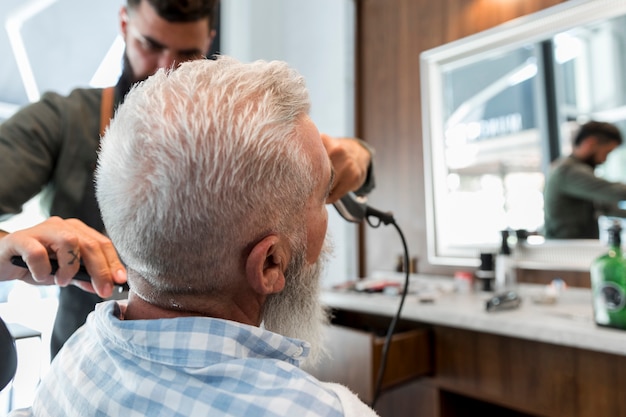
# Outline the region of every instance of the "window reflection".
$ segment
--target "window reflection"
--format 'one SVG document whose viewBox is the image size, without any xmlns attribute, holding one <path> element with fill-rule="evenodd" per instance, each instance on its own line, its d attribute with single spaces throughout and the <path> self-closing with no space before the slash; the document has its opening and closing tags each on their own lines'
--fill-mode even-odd
<svg viewBox="0 0 626 417">
<path fill-rule="evenodd" d="M 543 175 L 541 171 L 542 150 L 535 108 L 537 85 L 537 61 L 534 47 L 524 46 L 511 51 L 507 51 L 473 63 L 446 69 L 443 74 L 443 87 L 446 98 L 444 111 L 445 161 L 447 171 L 446 214 L 438 216 L 439 243 L 446 246 L 497 245 L 500 237 L 499 231 L 505 228 L 535 230 L 542 226 L 543 218 Z"/>
</svg>

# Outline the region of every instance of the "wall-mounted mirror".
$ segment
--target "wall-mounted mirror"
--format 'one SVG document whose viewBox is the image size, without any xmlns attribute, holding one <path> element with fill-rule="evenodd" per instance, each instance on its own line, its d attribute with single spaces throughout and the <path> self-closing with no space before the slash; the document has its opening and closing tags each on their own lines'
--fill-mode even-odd
<svg viewBox="0 0 626 417">
<path fill-rule="evenodd" d="M 479 252 L 498 248 L 501 229 L 522 229 L 540 233 L 543 226 L 543 193 L 544 181 L 550 162 L 559 156 L 569 154 L 571 136 L 582 120 L 595 119 L 614 123 L 626 134 L 626 2 L 617 0 L 570 0 L 559 5 L 512 21 L 476 35 L 424 52 L 421 56 L 421 74 L 428 227 L 429 261 L 434 264 L 477 266 Z M 616 180 L 626 181 L 626 147 L 620 147 L 599 170 L 598 174 Z"/>
</svg>

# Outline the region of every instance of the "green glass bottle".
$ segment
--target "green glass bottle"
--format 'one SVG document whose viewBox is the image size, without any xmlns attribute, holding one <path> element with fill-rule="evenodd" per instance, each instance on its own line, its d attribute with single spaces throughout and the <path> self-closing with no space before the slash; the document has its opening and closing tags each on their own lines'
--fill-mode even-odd
<svg viewBox="0 0 626 417">
<path fill-rule="evenodd" d="M 594 260 L 590 270 L 594 317 L 595 321 L 598 325 L 626 329 L 626 260 L 623 255 L 621 244 L 621 233 L 622 229 L 619 222 L 615 222 L 608 230 L 609 234 L 609 249 L 607 253 Z"/>
</svg>

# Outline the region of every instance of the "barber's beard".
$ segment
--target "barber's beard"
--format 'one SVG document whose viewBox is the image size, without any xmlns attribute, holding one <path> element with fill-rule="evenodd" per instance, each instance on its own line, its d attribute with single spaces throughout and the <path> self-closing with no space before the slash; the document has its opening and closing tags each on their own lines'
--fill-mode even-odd
<svg viewBox="0 0 626 417">
<path fill-rule="evenodd" d="M 324 337 L 325 328 L 330 322 L 329 314 L 320 301 L 320 278 L 328 256 L 332 250 L 327 239 L 317 263 L 307 266 L 303 249 L 293 256 L 285 274 L 285 288 L 281 292 L 268 297 L 263 314 L 264 325 L 266 329 L 282 335 L 306 341 L 311 344 L 311 351 L 305 363 L 308 369 L 318 363 L 324 357 Z"/>
<path fill-rule="evenodd" d="M 117 86 L 119 94 L 123 97 L 129 92 L 133 85 L 139 82 L 146 80 L 148 77 L 148 75 L 136 76 L 134 73 L 128 57 L 125 49 L 122 59 L 122 72 L 118 80 Z"/>
<path fill-rule="evenodd" d="M 117 83 L 117 89 L 119 94 L 123 97 L 127 94 L 136 81 L 131 67 L 130 62 L 126 54 L 126 50 L 125 49 L 122 59 L 122 73 L 121 73 Z"/>
</svg>

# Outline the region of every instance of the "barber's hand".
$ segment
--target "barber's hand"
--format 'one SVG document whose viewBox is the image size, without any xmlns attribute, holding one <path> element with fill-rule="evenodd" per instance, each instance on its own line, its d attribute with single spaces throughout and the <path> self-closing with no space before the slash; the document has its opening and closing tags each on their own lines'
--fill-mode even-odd
<svg viewBox="0 0 626 417">
<path fill-rule="evenodd" d="M 94 292 L 105 299 L 113 294 L 113 285 L 126 282 L 126 270 L 119 259 L 111 241 L 105 236 L 76 219 L 62 219 L 58 217 L 51 217 L 38 225 L 4 235 L 0 234 L 0 281 L 16 279 L 35 284 L 55 284 L 61 286 L 72 284 L 76 285 L 87 291 Z M 78 271 L 81 259 L 92 279 L 92 283 L 72 280 Z M 11 256 L 21 256 L 28 266 L 28 270 L 11 264 Z M 51 275 L 50 257 L 57 259 L 59 267 L 55 275 Z"/>
<path fill-rule="evenodd" d="M 333 187 L 327 201 L 330 204 L 335 202 L 349 192 L 357 190 L 362 186 L 366 179 L 369 165 L 371 161 L 371 153 L 358 140 L 351 138 L 335 138 L 322 133 L 321 137 L 335 171 L 335 177 Z"/>
</svg>

